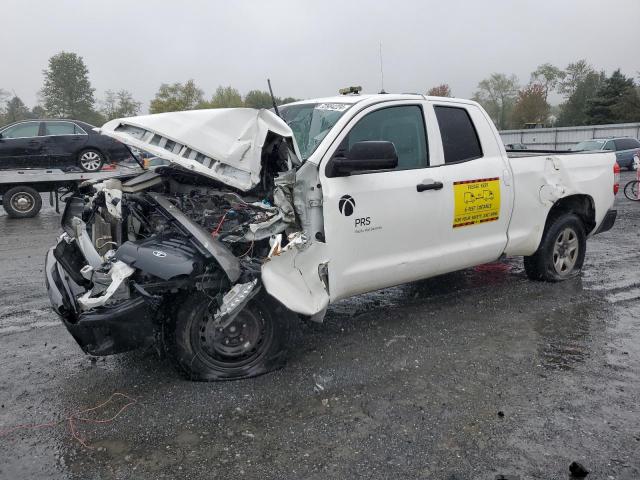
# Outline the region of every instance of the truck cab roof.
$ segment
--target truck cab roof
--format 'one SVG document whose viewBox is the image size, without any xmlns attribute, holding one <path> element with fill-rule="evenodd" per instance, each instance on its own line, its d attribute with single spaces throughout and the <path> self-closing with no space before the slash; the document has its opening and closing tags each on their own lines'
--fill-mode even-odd
<svg viewBox="0 0 640 480">
<path fill-rule="evenodd" d="M 354 104 L 361 104 L 365 105 L 377 103 L 385 101 L 420 100 L 446 102 L 465 103 L 469 104 L 474 102 L 467 99 L 447 97 L 438 97 L 412 93 L 396 94 L 388 93 L 382 94 L 353 94 L 341 95 L 311 99 L 308 99 L 290 103 L 282 106 L 298 105 L 314 103 L 331 103 Z"/>
</svg>

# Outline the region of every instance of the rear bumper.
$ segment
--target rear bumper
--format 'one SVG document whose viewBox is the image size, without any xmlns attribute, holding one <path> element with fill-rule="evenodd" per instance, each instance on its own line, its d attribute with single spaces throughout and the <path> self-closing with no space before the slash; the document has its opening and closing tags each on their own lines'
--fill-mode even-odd
<svg viewBox="0 0 640 480">
<path fill-rule="evenodd" d="M 594 235 L 605 232 L 611 229 L 615 222 L 617 215 L 617 210 L 609 209 L 606 214 L 604 218 L 600 225 L 594 233 Z"/>
<path fill-rule="evenodd" d="M 85 353 L 101 356 L 124 352 L 153 343 L 157 329 L 154 321 L 156 310 L 143 296 L 122 301 L 113 306 L 98 308 L 81 313 L 75 298 L 86 290 L 74 282 L 54 256 L 52 247 L 47 253 L 45 265 L 46 284 L 52 308 L 60 317 L 65 326 Z"/>
</svg>

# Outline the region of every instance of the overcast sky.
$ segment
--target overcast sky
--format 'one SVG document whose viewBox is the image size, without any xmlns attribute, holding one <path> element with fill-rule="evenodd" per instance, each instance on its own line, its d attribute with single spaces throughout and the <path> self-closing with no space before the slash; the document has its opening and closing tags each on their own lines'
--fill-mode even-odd
<svg viewBox="0 0 640 480">
<path fill-rule="evenodd" d="M 524 84 L 535 66 L 548 61 L 562 67 L 582 57 L 608 73 L 617 68 L 637 78 L 640 67 L 640 0 L 419 0 L 411 1 L 303 0 L 261 1 L 123 0 L 1 0 L 0 42 L 1 46 L 0 87 L 18 94 L 30 107 L 35 104 L 48 58 L 61 50 L 76 52 L 85 59 L 98 100 L 106 89 L 128 89 L 146 107 L 162 82 L 183 82 L 192 77 L 209 98 L 218 85 L 233 85 L 243 94 L 252 88 L 266 89 L 266 77 L 271 77 L 276 95 L 303 98 L 334 95 L 341 86 L 362 85 L 366 93 L 380 90 L 379 41 L 383 44 L 384 88 L 391 92 L 423 92 L 441 82 L 449 83 L 455 96 L 470 97 L 479 81 L 493 72 L 515 73 Z"/>
</svg>

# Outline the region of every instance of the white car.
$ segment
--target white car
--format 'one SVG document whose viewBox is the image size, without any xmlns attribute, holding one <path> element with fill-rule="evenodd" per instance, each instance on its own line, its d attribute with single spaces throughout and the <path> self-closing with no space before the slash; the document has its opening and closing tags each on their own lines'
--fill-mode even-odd
<svg viewBox="0 0 640 480">
<path fill-rule="evenodd" d="M 527 275 L 536 280 L 558 281 L 576 276 L 583 266 L 587 237 L 611 228 L 617 215 L 612 209 L 617 183 L 615 155 L 607 152 L 564 154 L 521 154 L 509 159 L 493 122 L 477 103 L 459 99 L 387 94 L 379 95 L 350 95 L 297 102 L 279 108 L 279 116 L 267 110 L 241 109 L 197 110 L 110 120 L 100 132 L 170 162 L 122 184 L 114 180 L 84 185 L 68 203 L 62 222 L 64 234 L 46 258 L 46 276 L 51 303 L 84 351 L 96 355 L 109 355 L 160 340 L 177 366 L 190 378 L 202 381 L 254 376 L 283 365 L 289 345 L 289 327 L 297 315 L 321 322 L 329 304 L 350 296 L 494 261 L 503 255 L 524 256 Z"/>
</svg>

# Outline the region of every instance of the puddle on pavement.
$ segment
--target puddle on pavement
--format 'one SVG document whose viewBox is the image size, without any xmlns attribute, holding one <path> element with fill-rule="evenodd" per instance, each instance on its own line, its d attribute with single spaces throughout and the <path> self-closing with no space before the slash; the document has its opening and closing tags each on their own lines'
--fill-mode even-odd
<svg viewBox="0 0 640 480">
<path fill-rule="evenodd" d="M 541 364 L 544 368 L 552 370 L 567 370 L 572 369 L 578 364 L 584 363 L 591 353 L 591 327 L 590 317 L 593 313 L 591 305 L 573 304 L 569 303 L 555 309 L 537 315 L 534 324 L 534 329 L 539 335 L 537 350 Z"/>
<path fill-rule="evenodd" d="M 615 303 L 632 300 L 636 300 L 640 298 L 640 288 L 631 288 L 631 289 L 609 295 L 605 298 L 611 303 Z"/>
</svg>

